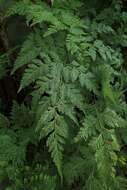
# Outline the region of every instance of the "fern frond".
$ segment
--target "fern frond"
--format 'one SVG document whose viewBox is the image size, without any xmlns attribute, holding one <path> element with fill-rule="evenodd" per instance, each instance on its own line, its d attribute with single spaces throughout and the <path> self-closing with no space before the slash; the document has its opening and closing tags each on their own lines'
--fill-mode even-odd
<svg viewBox="0 0 127 190">
<path fill-rule="evenodd" d="M 29 67 L 26 69 L 21 81 L 20 87 L 19 91 L 24 88 L 28 86 L 32 83 L 37 82 L 35 81 L 40 79 L 38 78 L 41 78 L 46 72 L 47 70 L 48 72 L 48 65 L 47 68 L 45 64 L 44 66 L 44 63 L 40 60 L 37 59 L 32 61 L 34 63 L 27 66 Z"/>
<path fill-rule="evenodd" d="M 0 112 L 0 128 L 8 127 L 10 124 L 10 123 L 7 117 L 6 117 L 2 114 Z"/>
<path fill-rule="evenodd" d="M 0 161 L 5 161 L 9 163 L 11 161 L 13 165 L 20 164 L 25 160 L 25 147 L 21 145 L 20 146 L 16 145 L 14 139 L 13 140 L 10 136 L 6 135 L 1 135 L 0 138 Z"/>
<path fill-rule="evenodd" d="M 86 182 L 86 184 L 83 188 L 82 190 L 86 190 L 84 189 L 89 190 L 98 190 L 96 189 L 101 190 L 105 190 L 104 184 L 101 183 L 99 179 L 98 179 L 92 174 L 91 174 Z"/>
<path fill-rule="evenodd" d="M 83 121 L 83 125 L 80 129 L 77 136 L 76 135 L 75 140 L 76 142 L 82 140 L 80 139 L 84 139 L 86 141 L 88 141 L 86 140 L 92 136 L 95 136 L 97 132 L 96 129 L 97 122 L 95 118 L 95 116 L 94 118 L 91 114 L 91 116 L 87 116 L 84 122 Z M 94 129 L 93 127 L 94 125 Z"/>
<path fill-rule="evenodd" d="M 37 42 L 40 42 L 40 37 L 38 32 L 35 34 L 33 34 L 33 33 L 29 35 L 27 40 L 23 43 L 21 50 L 15 62 L 15 63 L 12 73 L 13 73 L 18 69 L 27 64 L 28 64 L 39 55 L 41 51 L 41 47 L 38 46 Z"/>
<path fill-rule="evenodd" d="M 21 105 L 20 105 L 16 102 L 14 100 L 11 113 L 10 117 L 11 119 L 11 125 L 16 129 L 20 128 L 21 127 L 22 129 L 23 125 L 25 127 L 31 126 L 32 120 L 33 122 L 32 117 L 32 113 L 31 113 L 29 108 L 23 104 Z"/>
<path fill-rule="evenodd" d="M 62 163 L 63 157 L 64 145 L 68 136 L 68 126 L 66 122 L 62 116 L 58 115 L 57 114 L 54 109 L 50 109 L 50 110 L 45 112 L 45 114 L 41 117 L 37 126 L 37 130 L 41 131 L 40 132 L 40 138 L 45 137 L 43 136 L 48 136 L 47 141 L 47 145 L 49 148 L 49 152 L 51 152 L 51 156 L 58 170 L 59 176 L 60 174 L 61 179 L 63 178 L 62 169 Z"/>
<path fill-rule="evenodd" d="M 77 180 L 84 175 L 86 167 L 86 160 L 81 158 L 82 157 L 71 157 L 71 159 L 66 162 L 65 162 L 64 166 L 64 170 L 63 171 L 65 179 L 67 182 L 67 183 L 71 184 L 75 181 Z"/>
</svg>

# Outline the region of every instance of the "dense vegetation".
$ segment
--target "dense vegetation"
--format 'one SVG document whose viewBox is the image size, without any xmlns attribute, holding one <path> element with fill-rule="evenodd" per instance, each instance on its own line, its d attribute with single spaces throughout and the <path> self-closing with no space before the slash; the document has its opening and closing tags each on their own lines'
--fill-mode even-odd
<svg viewBox="0 0 127 190">
<path fill-rule="evenodd" d="M 127 4 L 126 0 L 58 0 L 51 1 L 45 0 L 0 0 L 0 180 L 2 185 L 6 184 L 6 190 L 127 190 L 127 85 Z"/>
</svg>

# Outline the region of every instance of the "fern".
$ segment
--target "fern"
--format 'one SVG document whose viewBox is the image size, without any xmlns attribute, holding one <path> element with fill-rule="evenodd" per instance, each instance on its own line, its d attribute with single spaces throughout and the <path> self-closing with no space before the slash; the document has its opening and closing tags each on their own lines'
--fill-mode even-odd
<svg viewBox="0 0 127 190">
<path fill-rule="evenodd" d="M 12 72 L 13 73 L 18 69 L 23 66 L 27 64 L 32 60 L 37 57 L 38 54 L 39 56 L 39 52 L 42 50 L 40 49 L 42 48 L 38 47 L 37 42 L 39 40 L 38 31 L 36 37 L 34 34 L 30 34 L 30 36 L 28 36 L 28 38 L 24 43 L 17 59 L 16 58 L 15 66 Z"/>
<path fill-rule="evenodd" d="M 15 145 L 12 138 L 7 135 L 2 135 L 0 138 L 1 143 L 1 147 L 0 160 L 3 161 L 7 162 L 12 161 L 13 164 L 17 164 L 16 163 L 18 164 L 24 160 L 25 158 L 25 154 L 24 147 L 20 146 L 20 147 Z"/>
<path fill-rule="evenodd" d="M 10 123 L 7 117 L 6 117 L 2 114 L 0 112 L 0 127 L 3 128 L 7 127 L 11 124 Z"/>
<path fill-rule="evenodd" d="M 102 1 L 94 0 L 67 0 L 62 1 L 58 0 L 51 1 L 21 0 L 8 2 L 8 0 L 0 2 L 2 6 L 7 2 L 6 8 L 2 8 L 2 22 L 6 22 L 4 26 L 7 34 L 9 50 L 16 47 L 11 47 L 9 38 L 10 34 L 11 20 L 21 18 L 24 25 L 31 30 L 28 35 L 21 34 L 24 40 L 18 50 L 9 54 L 4 46 L 4 41 L 0 31 L 0 40 L 3 44 L 0 49 L 1 53 L 0 60 L 0 90 L 4 89 L 0 94 L 2 103 L 0 106 L 4 104 L 5 108 L 1 107 L 0 122 L 0 158 L 1 180 L 9 177 L 9 184 L 8 188 L 16 190 L 22 189 L 39 190 L 43 189 L 48 190 L 78 189 L 85 190 L 123 190 L 127 188 L 126 173 L 126 146 L 127 142 L 126 127 L 127 114 L 126 73 L 127 19 L 125 2 L 121 0 Z M 16 83 L 16 95 L 9 92 Z M 5 84 L 11 78 L 13 82 Z M 20 78 L 20 85 L 18 82 Z"/>
</svg>

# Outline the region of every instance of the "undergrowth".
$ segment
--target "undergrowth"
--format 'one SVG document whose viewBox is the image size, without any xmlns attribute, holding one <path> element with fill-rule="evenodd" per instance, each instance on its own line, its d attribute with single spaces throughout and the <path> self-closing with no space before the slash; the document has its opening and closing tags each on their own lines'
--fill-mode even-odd
<svg viewBox="0 0 127 190">
<path fill-rule="evenodd" d="M 118 0 L 88 0 L 62 0 L 47 1 L 35 0 L 0 0 L 0 20 L 1 24 L 0 29 L 0 39 L 1 43 L 0 54 L 0 90 L 6 91 L 5 95 L 1 92 L 0 111 L 0 182 L 6 181 L 7 186 L 5 190 L 97 190 L 126 190 L 127 188 L 127 120 L 127 66 L 126 62 L 127 46 L 127 6 L 126 1 Z M 14 23 L 11 30 L 9 27 L 12 20 Z M 20 26 L 12 30 L 17 22 Z M 24 32 L 21 31 L 25 28 Z"/>
</svg>

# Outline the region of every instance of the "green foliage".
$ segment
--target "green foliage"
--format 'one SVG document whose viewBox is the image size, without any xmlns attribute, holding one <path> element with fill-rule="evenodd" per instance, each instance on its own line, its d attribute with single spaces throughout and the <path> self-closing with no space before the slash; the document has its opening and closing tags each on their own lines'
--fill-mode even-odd
<svg viewBox="0 0 127 190">
<path fill-rule="evenodd" d="M 126 90 L 127 74 L 126 58 L 127 36 L 127 14 L 126 3 L 121 0 L 102 1 L 96 0 L 68 0 L 42 1 L 19 0 L 17 1 L 12 1 L 5 6 L 6 1 L 0 1 L 0 5 L 2 5 L 2 19 L 8 20 L 13 17 L 18 18 L 22 18 L 25 26 L 29 28 L 29 32 L 25 38 L 21 46 L 15 54 L 6 52 L 0 54 L 0 79 L 4 79 L 8 75 L 17 83 L 18 89 L 16 98 L 11 98 L 11 106 L 4 112 L 1 107 L 0 120 L 0 180 L 9 179 L 9 184 L 7 189 L 20 190 L 24 189 L 35 190 L 74 190 L 78 189 L 83 190 L 123 190 L 127 189 L 126 167 L 127 163 L 126 149 L 127 143 L 127 94 Z M 6 104 L 6 98 L 2 97 L 2 101 Z"/>
</svg>

